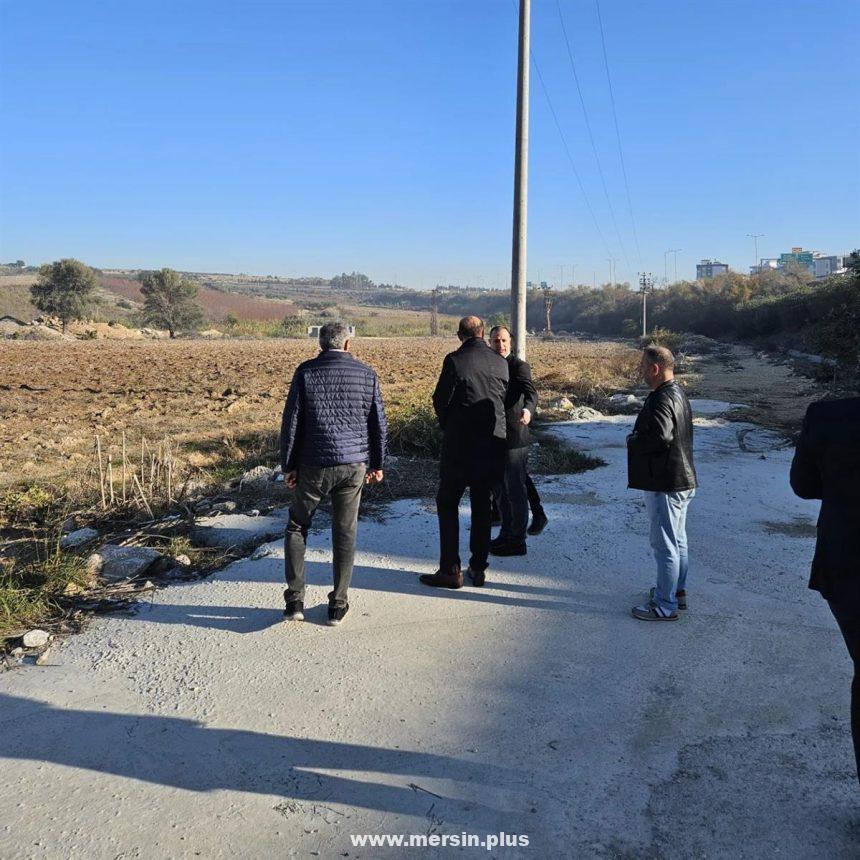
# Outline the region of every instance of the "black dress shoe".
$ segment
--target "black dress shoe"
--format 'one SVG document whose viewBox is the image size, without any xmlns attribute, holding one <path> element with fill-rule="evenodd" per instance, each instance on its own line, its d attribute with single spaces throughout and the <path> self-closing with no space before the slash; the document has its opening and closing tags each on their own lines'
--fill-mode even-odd
<svg viewBox="0 0 860 860">
<path fill-rule="evenodd" d="M 424 584 L 433 587 L 456 589 L 463 587 L 463 577 L 462 573 L 458 568 L 447 573 L 440 570 L 433 574 L 424 574 L 420 575 L 419 580 Z"/>
<path fill-rule="evenodd" d="M 513 542 L 506 542 L 504 543 L 490 546 L 490 554 L 497 556 L 523 556 L 527 554 L 526 542 L 517 543 Z"/>
<path fill-rule="evenodd" d="M 485 583 L 486 579 L 485 571 L 478 571 L 469 567 L 467 570 L 467 576 L 475 587 L 483 587 Z"/>
<path fill-rule="evenodd" d="M 533 515 L 531 523 L 527 531 L 529 535 L 535 536 L 540 534 L 544 529 L 548 523 L 548 519 L 545 513 L 541 510 Z"/>
</svg>

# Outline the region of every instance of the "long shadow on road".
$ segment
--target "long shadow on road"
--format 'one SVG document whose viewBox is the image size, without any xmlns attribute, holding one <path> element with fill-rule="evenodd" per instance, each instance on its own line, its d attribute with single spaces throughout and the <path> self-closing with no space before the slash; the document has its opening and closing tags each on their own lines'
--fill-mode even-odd
<svg viewBox="0 0 860 860">
<path fill-rule="evenodd" d="M 289 796 L 294 799 L 338 803 L 395 813 L 423 815 L 427 797 L 411 779 L 452 780 L 472 783 L 476 795 L 481 796 L 481 787 L 516 781 L 516 774 L 503 767 L 428 753 L 274 735 L 251 731 L 208 727 L 196 721 L 172 717 L 55 708 L 37 701 L 0 693 L 0 713 L 16 721 L 25 720 L 31 730 L 16 735 L 0 730 L 0 758 L 7 760 L 31 760 L 58 764 L 198 792 L 225 790 Z M 400 786 L 366 780 L 366 774 L 398 775 Z M 362 772 L 360 780 L 317 772 L 321 770 Z M 490 806 L 472 801 L 472 810 L 492 810 Z"/>
</svg>

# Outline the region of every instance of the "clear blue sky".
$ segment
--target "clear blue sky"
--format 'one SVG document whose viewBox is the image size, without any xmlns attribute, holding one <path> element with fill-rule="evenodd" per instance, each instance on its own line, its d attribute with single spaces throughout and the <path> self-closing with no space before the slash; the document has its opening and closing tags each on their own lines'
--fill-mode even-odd
<svg viewBox="0 0 860 860">
<path fill-rule="evenodd" d="M 356 268 L 379 280 L 429 287 L 438 281 L 503 287 L 509 274 L 516 58 L 516 12 L 513 0 L 316 0 L 312 2 L 136 2 L 52 2 L 0 0 L 0 108 L 0 258 L 37 263 L 70 255 L 101 267 L 173 267 L 178 269 L 324 276 Z M 856 0 L 723 0 L 719 2 L 602 0 L 601 11 L 641 259 L 637 258 L 614 130 L 594 0 L 564 0 L 560 3 L 621 239 L 617 236 L 585 127 L 554 0 L 533 0 L 532 49 L 607 246 L 602 242 L 580 192 L 533 66 L 532 75 L 528 276 L 558 282 L 560 265 L 576 264 L 576 281 L 607 280 L 609 254 L 618 258 L 618 278 L 632 278 L 642 266 L 662 278 L 665 249 L 678 248 L 678 276 L 694 276 L 697 259 L 712 256 L 744 271 L 754 256 L 749 233 L 764 233 L 759 256 L 775 255 L 795 245 L 838 254 L 860 244 L 860 75 L 856 47 L 860 8 Z"/>
</svg>

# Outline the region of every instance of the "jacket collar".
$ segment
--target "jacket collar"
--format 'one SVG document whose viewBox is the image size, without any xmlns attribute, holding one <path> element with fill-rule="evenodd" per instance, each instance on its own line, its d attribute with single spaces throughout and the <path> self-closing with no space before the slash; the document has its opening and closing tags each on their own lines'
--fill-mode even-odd
<svg viewBox="0 0 860 860">
<path fill-rule="evenodd" d="M 475 337 L 471 337 L 463 342 L 460 347 L 458 351 L 463 350 L 469 348 L 474 348 L 480 345 L 481 346 L 489 348 L 486 342 L 483 338 Z"/>
</svg>

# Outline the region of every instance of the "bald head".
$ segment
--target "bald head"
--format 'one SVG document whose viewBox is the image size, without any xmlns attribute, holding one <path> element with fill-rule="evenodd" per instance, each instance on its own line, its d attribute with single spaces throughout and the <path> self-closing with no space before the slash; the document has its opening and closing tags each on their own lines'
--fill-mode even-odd
<svg viewBox="0 0 860 860">
<path fill-rule="evenodd" d="M 476 316 L 470 315 L 462 318 L 459 323 L 458 330 L 458 336 L 462 342 L 471 338 L 484 338 L 484 325 L 482 320 Z"/>
</svg>

